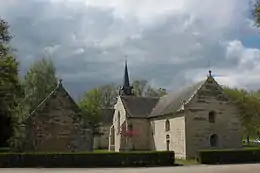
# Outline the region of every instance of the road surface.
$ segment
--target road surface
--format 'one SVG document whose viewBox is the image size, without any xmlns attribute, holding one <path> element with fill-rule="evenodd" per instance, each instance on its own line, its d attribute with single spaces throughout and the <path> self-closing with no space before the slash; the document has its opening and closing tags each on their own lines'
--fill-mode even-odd
<svg viewBox="0 0 260 173">
<path fill-rule="evenodd" d="M 260 164 L 248 164 L 246 165 L 214 165 L 210 166 L 204 165 L 189 166 L 169 167 L 165 167 L 143 168 L 92 168 L 80 169 L 82 168 L 69 169 L 61 168 L 63 169 L 57 168 L 55 169 L 49 168 L 33 169 L 35 168 L 30 169 L 24 168 L 25 169 L 13 168 L 8 169 L 0 168 L 0 172 L 3 173 L 48 173 L 46 172 L 53 173 L 205 173 L 244 173 L 248 172 L 253 173 L 259 173 L 260 171 Z"/>
</svg>

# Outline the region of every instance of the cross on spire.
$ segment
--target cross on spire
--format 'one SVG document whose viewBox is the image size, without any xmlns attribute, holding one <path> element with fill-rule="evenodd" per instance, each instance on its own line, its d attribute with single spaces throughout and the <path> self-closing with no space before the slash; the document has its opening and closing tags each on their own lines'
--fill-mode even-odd
<svg viewBox="0 0 260 173">
<path fill-rule="evenodd" d="M 58 85 L 61 86 L 62 84 L 62 79 L 59 79 Z"/>
</svg>

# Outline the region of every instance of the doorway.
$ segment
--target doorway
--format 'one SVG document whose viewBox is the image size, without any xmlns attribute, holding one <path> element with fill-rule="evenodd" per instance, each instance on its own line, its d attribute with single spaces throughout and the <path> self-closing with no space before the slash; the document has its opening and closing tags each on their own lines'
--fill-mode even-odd
<svg viewBox="0 0 260 173">
<path fill-rule="evenodd" d="M 214 134 L 210 136 L 210 146 L 213 147 L 218 147 L 219 143 L 219 138 L 217 134 Z"/>
</svg>

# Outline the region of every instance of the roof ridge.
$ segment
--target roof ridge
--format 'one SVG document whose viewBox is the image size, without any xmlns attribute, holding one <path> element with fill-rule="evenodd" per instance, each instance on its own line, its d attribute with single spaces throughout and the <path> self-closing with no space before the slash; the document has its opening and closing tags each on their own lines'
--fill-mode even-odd
<svg viewBox="0 0 260 173">
<path fill-rule="evenodd" d="M 162 97 L 157 97 L 143 96 L 121 96 L 119 97 L 126 98 L 145 98 L 158 99 Z"/>
<path fill-rule="evenodd" d="M 199 81 L 194 83 L 190 85 L 187 85 L 176 91 L 177 92 L 172 91 L 168 94 L 163 97 L 160 98 L 160 99 L 150 114 L 149 117 L 155 117 L 161 114 L 169 111 L 169 109 L 176 109 L 176 110 L 180 109 L 179 107 L 184 103 L 182 103 L 184 100 L 187 104 L 190 100 L 190 98 L 194 98 L 193 97 L 201 87 L 207 80 L 208 79 Z M 171 107 L 174 106 L 171 104 L 175 103 L 175 108 Z M 181 104 L 180 106 L 178 105 Z"/>
<path fill-rule="evenodd" d="M 36 107 L 29 115 L 29 117 L 37 111 L 50 97 L 61 87 L 63 86 L 59 83 L 45 98 L 39 103 Z"/>
</svg>

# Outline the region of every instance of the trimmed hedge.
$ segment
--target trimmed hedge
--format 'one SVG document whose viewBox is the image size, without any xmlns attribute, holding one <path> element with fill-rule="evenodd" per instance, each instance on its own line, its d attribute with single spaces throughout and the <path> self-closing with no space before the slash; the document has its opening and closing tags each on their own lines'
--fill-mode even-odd
<svg viewBox="0 0 260 173">
<path fill-rule="evenodd" d="M 260 148 L 243 148 L 245 149 L 231 150 L 233 149 L 219 150 L 209 150 L 199 151 L 199 155 L 198 159 L 200 163 L 205 164 L 227 164 L 246 163 L 260 163 Z"/>
<path fill-rule="evenodd" d="M 76 167 L 80 168 L 95 167 L 126 167 L 149 166 L 167 166 L 174 165 L 175 156 L 174 158 L 174 152 L 117 152 L 119 153 L 114 152 L 112 153 L 108 152 L 106 153 L 0 153 L 0 167 L 9 168 L 14 167 L 18 168 L 33 167 L 50 167 L 55 168 L 53 167 L 71 168 Z"/>
</svg>

